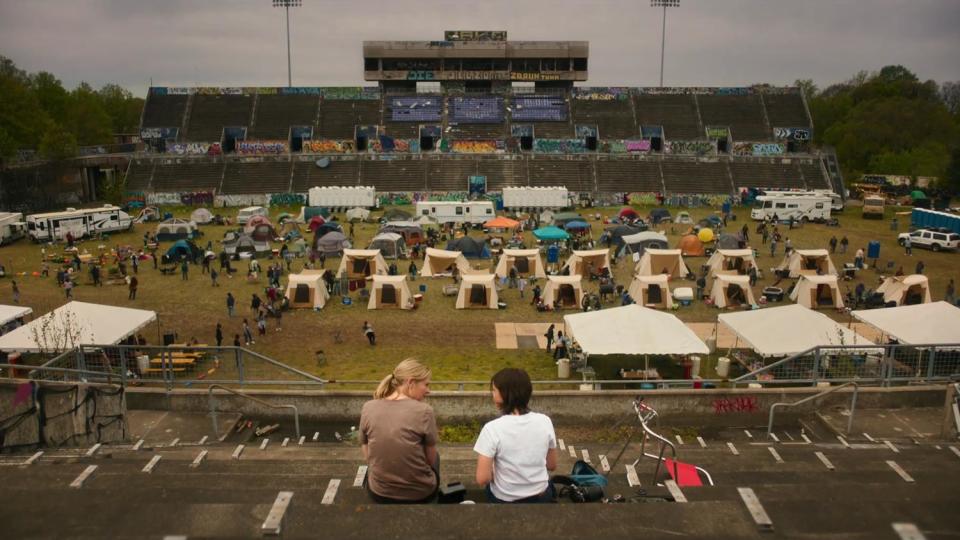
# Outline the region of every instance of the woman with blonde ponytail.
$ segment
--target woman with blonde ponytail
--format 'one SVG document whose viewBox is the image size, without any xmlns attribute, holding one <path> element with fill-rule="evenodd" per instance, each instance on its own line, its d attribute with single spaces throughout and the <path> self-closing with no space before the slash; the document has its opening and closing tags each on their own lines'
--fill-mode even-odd
<svg viewBox="0 0 960 540">
<path fill-rule="evenodd" d="M 416 359 L 408 358 L 397 365 L 393 372 L 382 379 L 374 393 L 374 399 L 364 404 L 361 413 L 359 436 L 364 457 L 368 464 L 367 477 L 364 483 L 370 497 L 377 503 L 426 503 L 435 498 L 439 482 L 439 457 L 436 450 L 437 430 L 433 408 L 422 402 L 429 392 L 431 370 Z"/>
</svg>

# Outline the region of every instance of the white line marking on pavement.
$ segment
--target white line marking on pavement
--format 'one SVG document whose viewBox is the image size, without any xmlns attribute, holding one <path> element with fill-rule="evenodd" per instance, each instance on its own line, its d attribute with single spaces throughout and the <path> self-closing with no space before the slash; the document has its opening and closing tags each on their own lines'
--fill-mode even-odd
<svg viewBox="0 0 960 540">
<path fill-rule="evenodd" d="M 321 503 L 323 505 L 329 505 L 333 504 L 336 494 L 340 484 L 340 479 L 331 479 L 322 498 Z"/>
</svg>

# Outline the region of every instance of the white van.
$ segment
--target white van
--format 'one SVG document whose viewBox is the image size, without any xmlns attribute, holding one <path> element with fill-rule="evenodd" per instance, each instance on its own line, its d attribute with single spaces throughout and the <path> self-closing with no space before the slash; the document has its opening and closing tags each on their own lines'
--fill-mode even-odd
<svg viewBox="0 0 960 540">
<path fill-rule="evenodd" d="M 427 216 L 434 219 L 439 223 L 462 223 L 481 224 L 496 217 L 492 201 L 459 202 L 455 201 L 421 201 L 416 204 L 416 217 Z"/>
<path fill-rule="evenodd" d="M 15 241 L 26 236 L 26 224 L 23 219 L 23 214 L 14 212 L 0 212 L 0 245 L 4 245 Z"/>
<path fill-rule="evenodd" d="M 269 217 L 269 213 L 266 208 L 259 206 L 251 206 L 239 210 L 237 217 L 237 223 L 244 226 L 252 217 L 257 216 Z"/>
<path fill-rule="evenodd" d="M 825 220 L 831 218 L 831 197 L 819 195 L 789 195 L 775 194 L 758 196 L 755 205 L 751 211 L 751 218 L 760 221 L 775 217 L 779 220 L 788 220 L 792 218 L 799 221 Z"/>
<path fill-rule="evenodd" d="M 78 239 L 98 235 L 96 234 L 129 230 L 133 224 L 133 219 L 125 212 L 118 207 L 107 204 L 100 208 L 80 209 L 69 208 L 63 212 L 56 212 L 28 215 L 26 219 L 28 233 L 35 242 L 61 240 L 66 238 L 67 233 L 71 233 L 73 237 Z"/>
</svg>

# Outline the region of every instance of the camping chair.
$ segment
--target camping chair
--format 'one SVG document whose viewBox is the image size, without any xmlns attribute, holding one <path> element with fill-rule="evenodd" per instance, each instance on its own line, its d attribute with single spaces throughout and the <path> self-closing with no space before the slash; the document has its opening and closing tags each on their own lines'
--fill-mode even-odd
<svg viewBox="0 0 960 540">
<path fill-rule="evenodd" d="M 469 302 L 471 306 L 485 306 L 487 302 L 486 286 L 479 284 L 475 284 L 471 286 L 470 295 L 470 302 Z"/>
</svg>

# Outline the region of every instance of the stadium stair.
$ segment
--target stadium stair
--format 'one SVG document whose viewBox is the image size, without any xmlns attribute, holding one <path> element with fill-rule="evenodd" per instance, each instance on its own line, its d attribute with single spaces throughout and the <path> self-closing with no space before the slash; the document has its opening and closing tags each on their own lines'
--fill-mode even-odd
<svg viewBox="0 0 960 540">
<path fill-rule="evenodd" d="M 682 94 L 670 95 L 640 95 L 635 98 L 636 117 L 639 125 L 662 125 L 664 135 L 667 140 L 692 140 L 705 138 L 705 132 L 703 124 L 699 119 L 697 105 L 693 95 Z"/>
<path fill-rule="evenodd" d="M 762 103 L 758 95 L 736 96 L 710 95 L 700 95 L 696 97 L 704 126 L 729 126 L 732 139 L 736 141 L 765 141 L 772 139 L 772 131 L 765 121 Z"/>
<path fill-rule="evenodd" d="M 602 192 L 664 192 L 664 187 L 659 164 L 657 159 L 610 159 L 596 161 L 598 189 Z"/>
<path fill-rule="evenodd" d="M 253 97 L 245 95 L 194 95 L 192 104 L 187 132 L 181 139 L 194 142 L 220 142 L 224 127 L 240 127 L 249 126 L 252 115 Z"/>
</svg>

